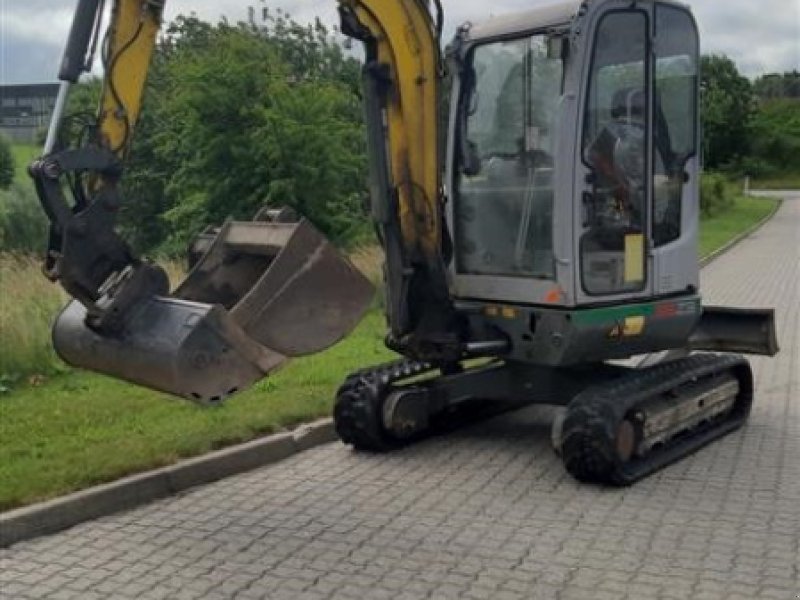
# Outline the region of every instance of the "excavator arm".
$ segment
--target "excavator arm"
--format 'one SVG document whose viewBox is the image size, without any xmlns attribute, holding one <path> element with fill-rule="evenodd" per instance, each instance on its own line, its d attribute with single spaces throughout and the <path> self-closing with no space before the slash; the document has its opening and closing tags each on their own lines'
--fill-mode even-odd
<svg viewBox="0 0 800 600">
<path fill-rule="evenodd" d="M 371 170 L 372 215 L 386 254 L 385 278 L 388 316 L 390 328 L 389 345 L 403 354 L 419 359 L 435 361 L 459 359 L 462 351 L 447 287 L 443 251 L 446 232 L 443 223 L 443 201 L 438 141 L 440 85 L 444 74 L 440 45 L 443 15 L 441 4 L 436 0 L 436 17 L 432 16 L 425 0 L 378 1 L 340 0 L 342 32 L 364 43 L 366 56 L 363 78 Z"/>
<path fill-rule="evenodd" d="M 124 315 L 145 296 L 169 293 L 169 284 L 165 273 L 154 265 L 137 259 L 114 229 L 115 217 L 123 201 L 119 185 L 139 114 L 147 72 L 160 25 L 164 2 L 160 0 L 118 0 L 113 2 L 110 23 L 101 41 L 101 23 L 105 0 L 79 0 L 59 74 L 62 83 L 42 158 L 34 162 L 30 169 L 41 203 L 51 222 L 50 236 L 44 268 L 46 274 L 52 281 L 60 281 L 63 287 L 86 308 L 89 325 L 99 332 L 115 332 L 121 328 Z M 101 48 L 104 75 L 102 96 L 90 141 L 79 147 L 60 147 L 59 136 L 70 87 L 91 65 L 98 44 Z"/>
<path fill-rule="evenodd" d="M 185 281 L 170 294 L 167 276 L 160 267 L 134 255 L 115 229 L 115 217 L 124 202 L 120 184 L 141 107 L 146 78 L 161 23 L 165 0 L 79 0 L 59 76 L 62 84 L 43 155 L 29 168 L 51 227 L 44 271 L 74 298 L 57 319 L 53 333 L 55 349 L 69 363 L 203 402 L 214 402 L 244 388 L 281 366 L 288 357 L 313 353 L 332 345 L 354 328 L 370 303 L 372 287 L 306 220 L 285 220 L 285 216 L 252 222 L 229 222 L 215 231 Z M 442 69 L 440 50 L 441 7 L 435 20 L 424 0 L 339 0 L 344 31 L 365 43 L 367 62 L 364 70 L 365 104 L 370 139 L 372 214 L 387 256 L 385 273 L 390 346 L 410 356 L 432 360 L 458 359 L 460 352 L 445 278 L 440 167 L 438 156 L 438 98 Z M 75 148 L 61 143 L 59 133 L 70 87 L 88 69 L 99 45 L 104 69 L 102 96 L 90 139 Z M 105 32 L 100 22 L 107 1 L 111 4 L 111 19 Z"/>
</svg>

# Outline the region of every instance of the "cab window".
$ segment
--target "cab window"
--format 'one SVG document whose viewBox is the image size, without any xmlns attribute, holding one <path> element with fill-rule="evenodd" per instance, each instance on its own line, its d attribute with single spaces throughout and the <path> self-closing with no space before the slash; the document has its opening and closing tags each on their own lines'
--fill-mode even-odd
<svg viewBox="0 0 800 600">
<path fill-rule="evenodd" d="M 512 40 L 498 41 L 477 46 L 467 58 L 461 98 L 460 154 L 454 206 L 457 268 L 462 274 L 548 279 L 556 277 L 553 247 L 554 154 L 558 135 L 558 108 L 562 91 L 563 59 L 549 57 L 546 35 L 535 35 Z"/>
<path fill-rule="evenodd" d="M 596 35 L 584 124 L 582 151 L 584 161 L 591 169 L 591 191 L 584 194 L 582 206 L 585 231 L 581 239 L 581 276 L 584 289 L 590 295 L 616 294 L 642 290 L 646 282 L 646 236 L 648 185 L 647 151 L 649 110 L 647 78 L 648 21 L 646 14 L 640 11 L 611 12 L 601 20 Z"/>
<path fill-rule="evenodd" d="M 699 46 L 697 33 L 691 16 L 684 10 L 666 5 L 656 5 L 655 68 L 654 161 L 654 174 L 653 241 L 658 248 L 678 239 L 681 235 L 682 202 L 684 186 L 684 173 L 687 160 L 696 154 L 697 136 L 697 87 Z"/>
</svg>

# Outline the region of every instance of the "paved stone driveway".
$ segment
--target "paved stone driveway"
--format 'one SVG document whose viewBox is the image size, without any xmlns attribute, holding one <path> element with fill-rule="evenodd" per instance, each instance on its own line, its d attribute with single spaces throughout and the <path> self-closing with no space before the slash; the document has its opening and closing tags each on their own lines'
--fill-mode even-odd
<svg viewBox="0 0 800 600">
<path fill-rule="evenodd" d="M 129 512 L 82 525 L 63 533 L 17 545 L 0 553 L 0 593 L 5 598 L 407 598 L 677 598 L 769 598 L 793 600 L 800 594 L 800 326 L 798 319 L 800 296 L 800 196 L 786 203 L 777 218 L 752 238 L 710 266 L 703 275 L 708 302 L 778 307 L 782 354 L 776 360 L 754 360 L 758 389 L 756 404 L 748 427 L 625 491 L 577 485 L 564 471 L 549 447 L 549 414 L 544 408 L 530 409 L 384 457 L 360 456 L 338 444 L 327 445 L 280 464 L 230 479 Z"/>
</svg>

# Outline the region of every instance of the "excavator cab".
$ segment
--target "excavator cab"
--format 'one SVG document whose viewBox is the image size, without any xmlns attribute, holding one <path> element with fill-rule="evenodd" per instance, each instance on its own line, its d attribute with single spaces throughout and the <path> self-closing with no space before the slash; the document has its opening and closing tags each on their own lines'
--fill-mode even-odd
<svg viewBox="0 0 800 600">
<path fill-rule="evenodd" d="M 454 77 L 446 181 L 448 191 L 447 220 L 454 239 L 454 258 L 449 267 L 452 294 L 463 312 L 483 314 L 472 319 L 475 328 L 495 328 L 512 340 L 510 354 L 516 360 L 560 367 L 684 347 L 688 340 L 708 339 L 709 327 L 725 338 L 715 349 L 727 347 L 769 354 L 775 350 L 774 325 L 763 313 L 761 319 L 702 306 L 699 290 L 698 246 L 700 157 L 699 90 L 699 35 L 689 7 L 667 0 L 582 2 L 567 0 L 459 30 L 449 52 Z M 611 320 L 597 328 L 581 326 L 593 314 L 613 314 L 635 317 Z"/>
<path fill-rule="evenodd" d="M 513 22 L 496 19 L 460 31 L 451 52 L 457 75 L 451 115 L 451 155 L 447 180 L 453 201 L 447 206 L 457 246 L 452 272 L 456 296 L 567 307 L 622 303 L 698 289 L 697 242 L 699 156 L 698 80 L 699 46 L 696 26 L 689 10 L 672 2 L 609 2 L 560 2 L 519 14 Z"/>
</svg>

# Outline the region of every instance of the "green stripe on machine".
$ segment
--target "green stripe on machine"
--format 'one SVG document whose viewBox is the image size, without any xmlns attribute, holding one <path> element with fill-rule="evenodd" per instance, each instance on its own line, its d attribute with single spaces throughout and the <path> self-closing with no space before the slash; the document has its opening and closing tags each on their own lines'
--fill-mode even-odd
<svg viewBox="0 0 800 600">
<path fill-rule="evenodd" d="M 664 301 L 658 302 L 580 310 L 573 313 L 572 320 L 576 325 L 597 325 L 607 323 L 615 323 L 630 317 L 665 317 L 698 313 L 702 310 L 700 298 L 693 298 L 689 300 L 685 299 Z"/>
</svg>

